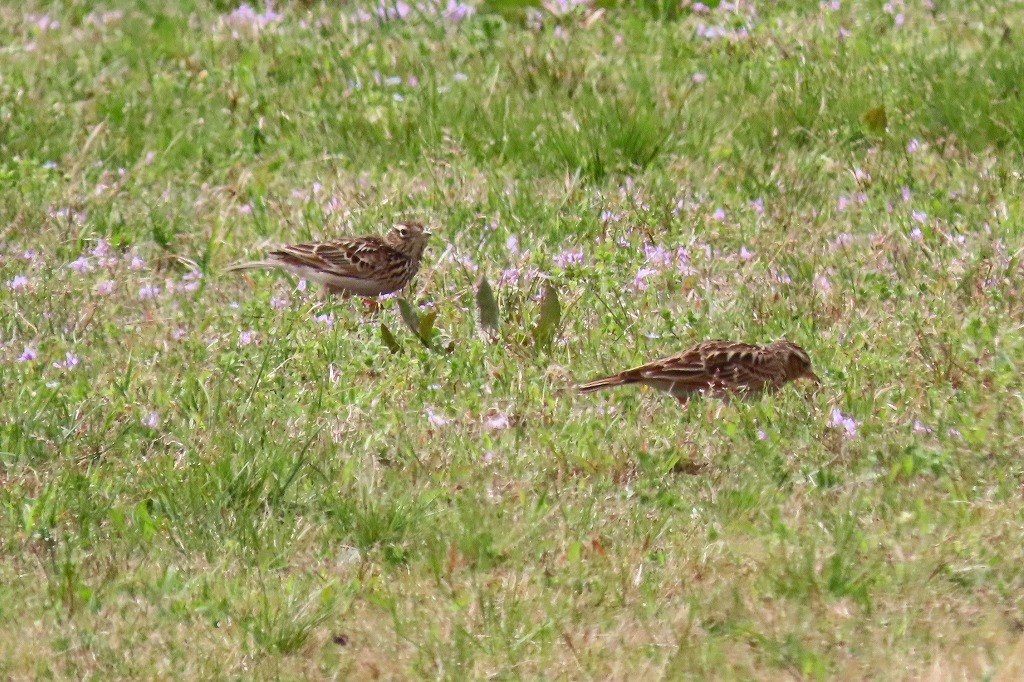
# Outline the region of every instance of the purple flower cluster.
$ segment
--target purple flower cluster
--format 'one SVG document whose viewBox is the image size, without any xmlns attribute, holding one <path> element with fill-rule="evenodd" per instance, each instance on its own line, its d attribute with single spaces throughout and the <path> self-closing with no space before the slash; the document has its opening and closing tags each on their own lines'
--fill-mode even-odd
<svg viewBox="0 0 1024 682">
<path fill-rule="evenodd" d="M 582 265 L 584 260 L 583 256 L 583 252 L 581 248 L 574 248 L 565 250 L 554 256 L 552 260 L 556 267 L 564 269 L 572 265 Z"/>
<path fill-rule="evenodd" d="M 411 5 L 401 0 L 388 1 L 382 0 L 371 13 L 364 10 L 357 11 L 353 17 L 356 21 L 363 22 L 376 21 L 380 23 L 399 21 L 404 21 L 412 17 L 437 17 L 455 23 L 461 22 L 474 14 L 476 9 L 473 5 L 455 0 L 448 0 L 444 2 L 423 2 Z"/>
<path fill-rule="evenodd" d="M 833 408 L 828 424 L 829 426 L 843 429 L 845 437 L 852 438 L 856 436 L 860 422 L 843 413 L 837 408 Z"/>
<path fill-rule="evenodd" d="M 536 267 L 529 265 L 518 266 L 514 265 L 503 270 L 498 281 L 498 286 L 518 286 L 528 284 L 536 279 L 544 277 L 540 271 Z"/>
<path fill-rule="evenodd" d="M 557 17 L 568 15 L 580 7 L 586 7 L 591 4 L 591 0 L 549 0 L 543 3 L 544 8 L 548 10 L 553 15 Z"/>
<path fill-rule="evenodd" d="M 68 351 L 65 356 L 65 360 L 54 362 L 52 363 L 54 368 L 61 369 L 72 369 L 79 364 L 79 357 L 75 353 Z"/>
<path fill-rule="evenodd" d="M 242 33 L 253 37 L 261 30 L 281 22 L 282 15 L 274 11 L 272 2 L 267 0 L 265 10 L 261 13 L 257 13 L 249 4 L 244 2 L 236 9 L 222 17 L 223 24 L 230 29 L 233 38 L 239 38 Z"/>
<path fill-rule="evenodd" d="M 680 246 L 674 250 L 666 249 L 662 245 L 644 244 L 645 264 L 638 269 L 633 281 L 633 288 L 639 291 L 647 290 L 649 283 L 649 279 L 658 275 L 667 270 L 674 270 L 678 275 L 685 276 L 691 275 L 694 271 L 690 265 L 690 258 L 687 248 Z"/>
<path fill-rule="evenodd" d="M 867 194 L 864 192 L 859 192 L 850 197 L 843 195 L 839 196 L 836 206 L 836 210 L 842 212 L 852 205 L 861 205 L 867 202 Z"/>
<path fill-rule="evenodd" d="M 450 423 L 451 420 L 435 412 L 428 406 L 424 407 L 424 412 L 430 425 L 436 427 L 443 427 Z"/>
</svg>

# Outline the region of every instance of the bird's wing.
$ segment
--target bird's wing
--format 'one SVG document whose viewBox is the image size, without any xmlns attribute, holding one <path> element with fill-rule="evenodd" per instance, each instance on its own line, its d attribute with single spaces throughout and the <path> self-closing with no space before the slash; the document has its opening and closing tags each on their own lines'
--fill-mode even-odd
<svg viewBox="0 0 1024 682">
<path fill-rule="evenodd" d="M 769 353 L 759 346 L 741 343 L 730 343 L 708 349 L 705 353 L 705 362 L 710 379 L 710 387 L 717 389 L 746 389 L 759 390 L 777 381 L 777 368 L 773 364 Z"/>
<path fill-rule="evenodd" d="M 748 381 L 756 384 L 763 381 L 759 369 L 763 364 L 763 354 L 758 346 L 742 343 L 715 340 L 703 342 L 681 352 L 652 362 L 632 370 L 640 381 L 671 382 L 678 387 L 696 390 L 723 389 L 746 385 Z"/>
<path fill-rule="evenodd" d="M 310 242 L 284 246 L 270 253 L 269 256 L 287 265 L 310 268 L 345 277 L 365 277 L 385 268 L 403 257 L 377 237 L 365 237 L 361 238 L 342 238 L 318 242 Z"/>
<path fill-rule="evenodd" d="M 702 356 L 696 349 L 692 348 L 676 354 L 655 360 L 622 373 L 634 382 L 670 383 L 679 387 L 685 387 L 695 390 L 701 390 L 710 386 L 711 376 L 708 371 Z"/>
</svg>

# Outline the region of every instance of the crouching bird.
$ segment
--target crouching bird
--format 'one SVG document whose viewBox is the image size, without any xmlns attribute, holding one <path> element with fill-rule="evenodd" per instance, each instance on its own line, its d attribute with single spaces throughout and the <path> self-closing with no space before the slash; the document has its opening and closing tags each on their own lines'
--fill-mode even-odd
<svg viewBox="0 0 1024 682">
<path fill-rule="evenodd" d="M 641 384 L 667 392 L 683 404 L 693 395 L 703 392 L 722 399 L 738 394 L 757 394 L 776 391 L 789 381 L 806 378 L 820 384 L 820 380 L 812 370 L 809 357 L 802 348 L 783 339 L 764 346 L 721 340 L 712 340 L 699 343 L 680 352 L 610 376 L 594 380 L 577 386 L 579 393 L 586 393 L 610 387 L 628 384 Z"/>
</svg>

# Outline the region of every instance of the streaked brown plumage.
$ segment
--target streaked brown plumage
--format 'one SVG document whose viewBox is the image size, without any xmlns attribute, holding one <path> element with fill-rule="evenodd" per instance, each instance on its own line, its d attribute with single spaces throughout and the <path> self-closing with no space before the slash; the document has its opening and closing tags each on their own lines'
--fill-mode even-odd
<svg viewBox="0 0 1024 682">
<path fill-rule="evenodd" d="M 417 273 L 430 233 L 420 223 L 404 222 L 395 225 L 384 236 L 346 237 L 329 240 L 282 246 L 268 253 L 266 259 L 236 264 L 227 271 L 274 268 L 286 269 L 299 277 L 320 283 L 331 293 L 376 297 L 403 289 Z"/>
<path fill-rule="evenodd" d="M 782 340 L 763 346 L 720 340 L 713 340 L 700 343 L 678 353 L 611 376 L 591 381 L 577 387 L 580 393 L 585 393 L 609 387 L 628 384 L 643 384 L 669 393 L 683 404 L 693 394 L 704 392 L 719 398 L 738 393 L 754 394 L 777 390 L 790 381 L 806 377 L 818 384 L 819 379 L 812 370 L 809 358 L 805 351 L 795 344 Z"/>
</svg>

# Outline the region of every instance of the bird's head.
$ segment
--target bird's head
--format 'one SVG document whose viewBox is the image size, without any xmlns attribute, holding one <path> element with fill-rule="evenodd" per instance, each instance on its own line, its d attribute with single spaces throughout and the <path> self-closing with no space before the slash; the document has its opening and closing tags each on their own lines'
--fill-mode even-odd
<svg viewBox="0 0 1024 682">
<path fill-rule="evenodd" d="M 771 347 L 782 359 L 786 374 L 786 380 L 788 381 L 806 378 L 817 384 L 820 383 L 820 379 L 812 370 L 810 358 L 802 348 L 788 341 L 782 340 L 772 343 Z"/>
<path fill-rule="evenodd" d="M 421 258 L 431 234 L 422 224 L 414 222 L 398 222 L 385 235 L 384 240 L 387 245 L 406 256 L 417 261 Z"/>
</svg>

